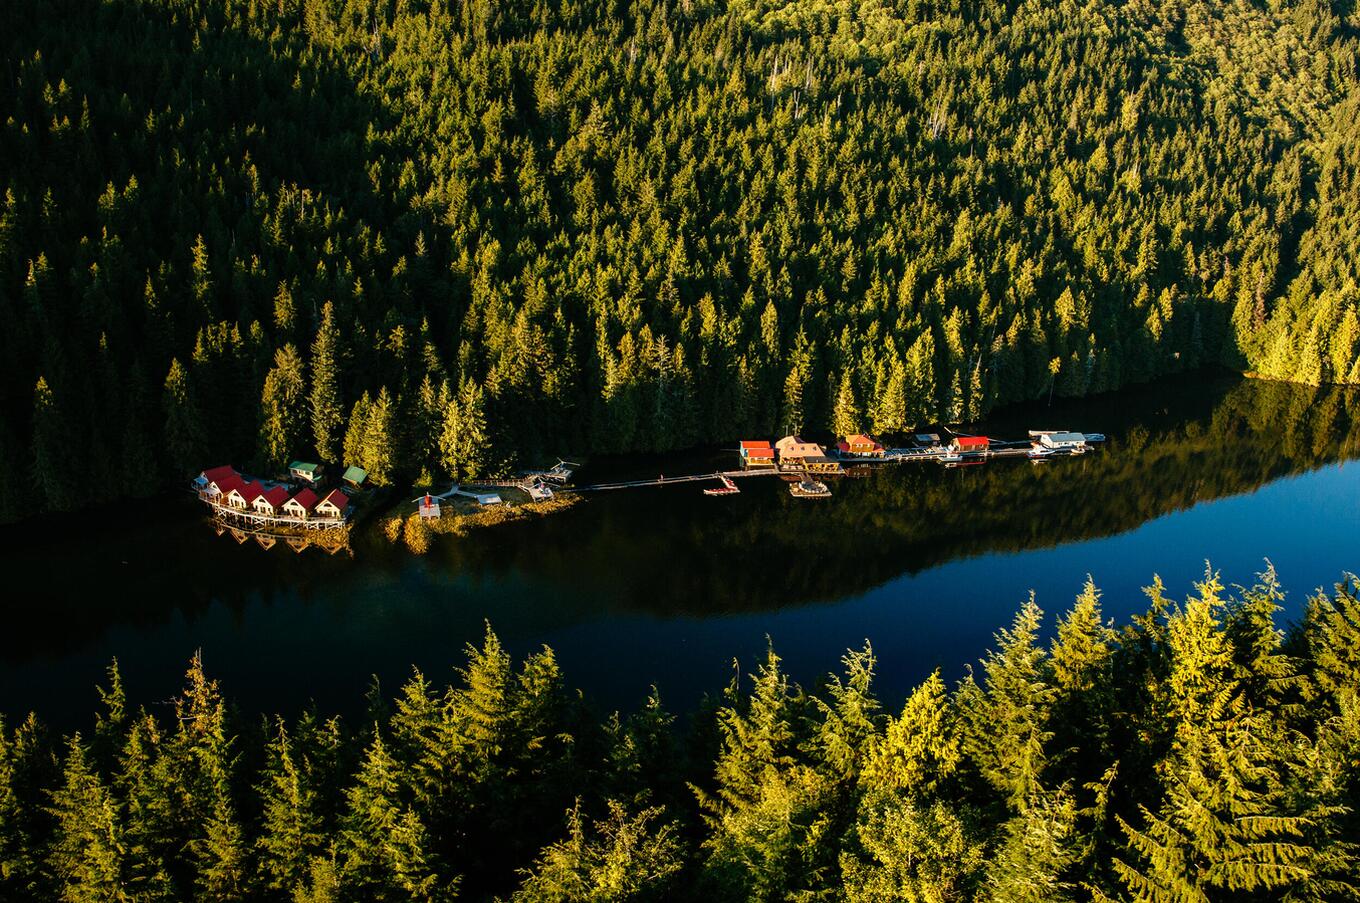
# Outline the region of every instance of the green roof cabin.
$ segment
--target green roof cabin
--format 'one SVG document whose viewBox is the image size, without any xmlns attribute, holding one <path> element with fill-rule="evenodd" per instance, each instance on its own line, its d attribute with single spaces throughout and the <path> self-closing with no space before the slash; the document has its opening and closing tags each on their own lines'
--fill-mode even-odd
<svg viewBox="0 0 1360 903">
<path fill-rule="evenodd" d="M 367 480 L 368 475 L 365 470 L 357 466 L 349 466 L 345 471 L 342 477 L 343 482 L 355 489 L 362 489 Z"/>
<path fill-rule="evenodd" d="M 298 461 L 294 461 L 289 464 L 289 473 L 291 477 L 314 485 L 322 476 L 322 468 L 320 464 Z"/>
</svg>

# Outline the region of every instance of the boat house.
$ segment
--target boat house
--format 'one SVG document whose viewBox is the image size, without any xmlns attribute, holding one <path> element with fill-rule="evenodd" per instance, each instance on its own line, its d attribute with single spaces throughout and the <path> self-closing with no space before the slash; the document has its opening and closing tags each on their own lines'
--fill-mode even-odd
<svg viewBox="0 0 1360 903">
<path fill-rule="evenodd" d="M 951 446 L 955 451 L 963 453 L 978 453 L 987 451 L 990 447 L 990 438 L 983 436 L 958 436 L 953 439 Z"/>
<path fill-rule="evenodd" d="M 837 449 L 842 456 L 869 458 L 883 457 L 885 452 L 884 446 L 867 435 L 861 434 L 847 436 L 837 444 Z"/>
<path fill-rule="evenodd" d="M 775 450 L 767 440 L 741 440 L 739 447 L 739 451 L 742 467 L 746 469 L 759 468 L 771 468 L 776 466 L 776 455 Z"/>
<path fill-rule="evenodd" d="M 294 479 L 299 480 L 313 486 L 320 480 L 322 473 L 322 468 L 320 464 L 297 461 L 289 463 L 289 475 Z"/>
<path fill-rule="evenodd" d="M 321 501 L 315 507 L 315 511 L 318 516 L 334 519 L 342 519 L 349 507 L 350 501 L 348 496 L 340 489 L 334 489 Z"/>
<path fill-rule="evenodd" d="M 311 489 L 307 488 L 302 490 L 295 496 L 284 503 L 283 508 L 284 513 L 293 517 L 305 519 L 309 517 L 319 501 L 319 498 Z"/>
<path fill-rule="evenodd" d="M 1075 432 L 1046 432 L 1039 437 L 1039 441 L 1042 446 L 1056 450 L 1072 450 L 1084 448 L 1086 444 L 1086 438 L 1084 434 Z"/>
</svg>

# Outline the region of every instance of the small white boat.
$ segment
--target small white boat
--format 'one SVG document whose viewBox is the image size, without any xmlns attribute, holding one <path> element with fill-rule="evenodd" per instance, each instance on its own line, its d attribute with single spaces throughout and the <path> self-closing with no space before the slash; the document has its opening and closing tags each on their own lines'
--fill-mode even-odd
<svg viewBox="0 0 1360 903">
<path fill-rule="evenodd" d="M 1035 444 L 1026 452 L 1027 457 L 1032 460 L 1039 461 L 1057 454 L 1055 449 Z"/>
</svg>

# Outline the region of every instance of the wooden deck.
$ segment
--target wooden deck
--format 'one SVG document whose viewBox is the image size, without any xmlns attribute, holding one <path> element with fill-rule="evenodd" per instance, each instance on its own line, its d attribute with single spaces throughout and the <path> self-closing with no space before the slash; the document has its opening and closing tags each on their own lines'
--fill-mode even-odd
<svg viewBox="0 0 1360 903">
<path fill-rule="evenodd" d="M 346 526 L 349 517 L 312 517 L 304 518 L 288 515 L 276 515 L 264 514 L 249 508 L 243 509 L 221 503 L 216 497 L 201 492 L 198 498 L 210 507 L 214 518 L 223 522 L 242 526 L 262 528 L 269 527 L 289 527 L 307 530 L 319 530 L 330 529 Z"/>
<path fill-rule="evenodd" d="M 956 463 L 960 460 L 967 463 L 981 463 L 994 459 L 1024 459 L 1029 457 L 1030 443 L 1026 442 L 1000 443 L 986 450 L 957 453 L 945 448 L 890 448 L 881 456 L 843 459 L 843 463 L 852 463 L 858 468 L 869 468 L 887 465 L 920 462 Z M 811 471 L 807 468 L 790 466 L 773 468 L 748 468 L 703 473 L 591 484 L 559 491 L 584 493 L 648 487 L 657 487 L 700 482 L 719 481 L 723 478 L 737 479 L 773 476 L 785 477 L 796 474 L 811 474 L 815 477 L 844 476 L 844 471 Z M 1089 446 L 1080 450 L 1057 452 L 1046 459 L 1079 455 L 1090 450 Z"/>
</svg>

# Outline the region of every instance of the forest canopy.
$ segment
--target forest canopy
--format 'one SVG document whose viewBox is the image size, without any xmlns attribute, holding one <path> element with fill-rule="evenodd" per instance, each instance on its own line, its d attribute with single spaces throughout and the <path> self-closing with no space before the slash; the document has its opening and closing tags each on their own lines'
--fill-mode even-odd
<svg viewBox="0 0 1360 903">
<path fill-rule="evenodd" d="M 291 717 L 249 717 L 232 708 L 195 655 L 182 694 L 169 702 L 138 706 L 129 699 L 115 662 L 89 729 L 57 738 L 35 716 L 0 727 L 0 895 L 6 899 L 117 900 L 440 900 L 571 901 L 714 900 L 986 901 L 1353 900 L 1360 898 L 1360 581 L 1348 574 L 1331 594 L 1317 593 L 1287 633 L 1276 625 L 1283 594 L 1272 569 L 1250 586 L 1227 589 L 1212 571 L 1180 602 L 1154 580 L 1145 612 L 1118 628 L 1103 615 L 1101 593 L 1089 581 L 1054 626 L 1030 597 L 975 669 L 950 686 L 937 670 L 901 700 L 876 697 L 872 646 L 847 652 L 841 669 L 807 690 L 790 680 L 774 650 L 683 722 L 666 711 L 654 690 L 631 715 L 601 717 L 568 685 L 550 648 L 514 662 L 490 628 L 448 686 L 416 671 L 392 699 L 375 687 L 365 714 L 351 722 L 312 711 Z"/>
<path fill-rule="evenodd" d="M 362 465 L 377 482 L 485 475 L 559 451 L 655 451 L 789 431 L 899 433 L 919 423 L 969 421 L 1008 401 L 1109 390 L 1171 372 L 1215 364 L 1306 383 L 1359 382 L 1360 114 L 1355 6 L 1339 0 L 1018 0 L 982 4 L 948 0 L 647 0 L 545 3 L 522 0 L 36 0 L 7 10 L 0 138 L 0 520 L 148 492 L 205 466 L 229 462 L 271 471 L 294 455 Z"/>
</svg>

